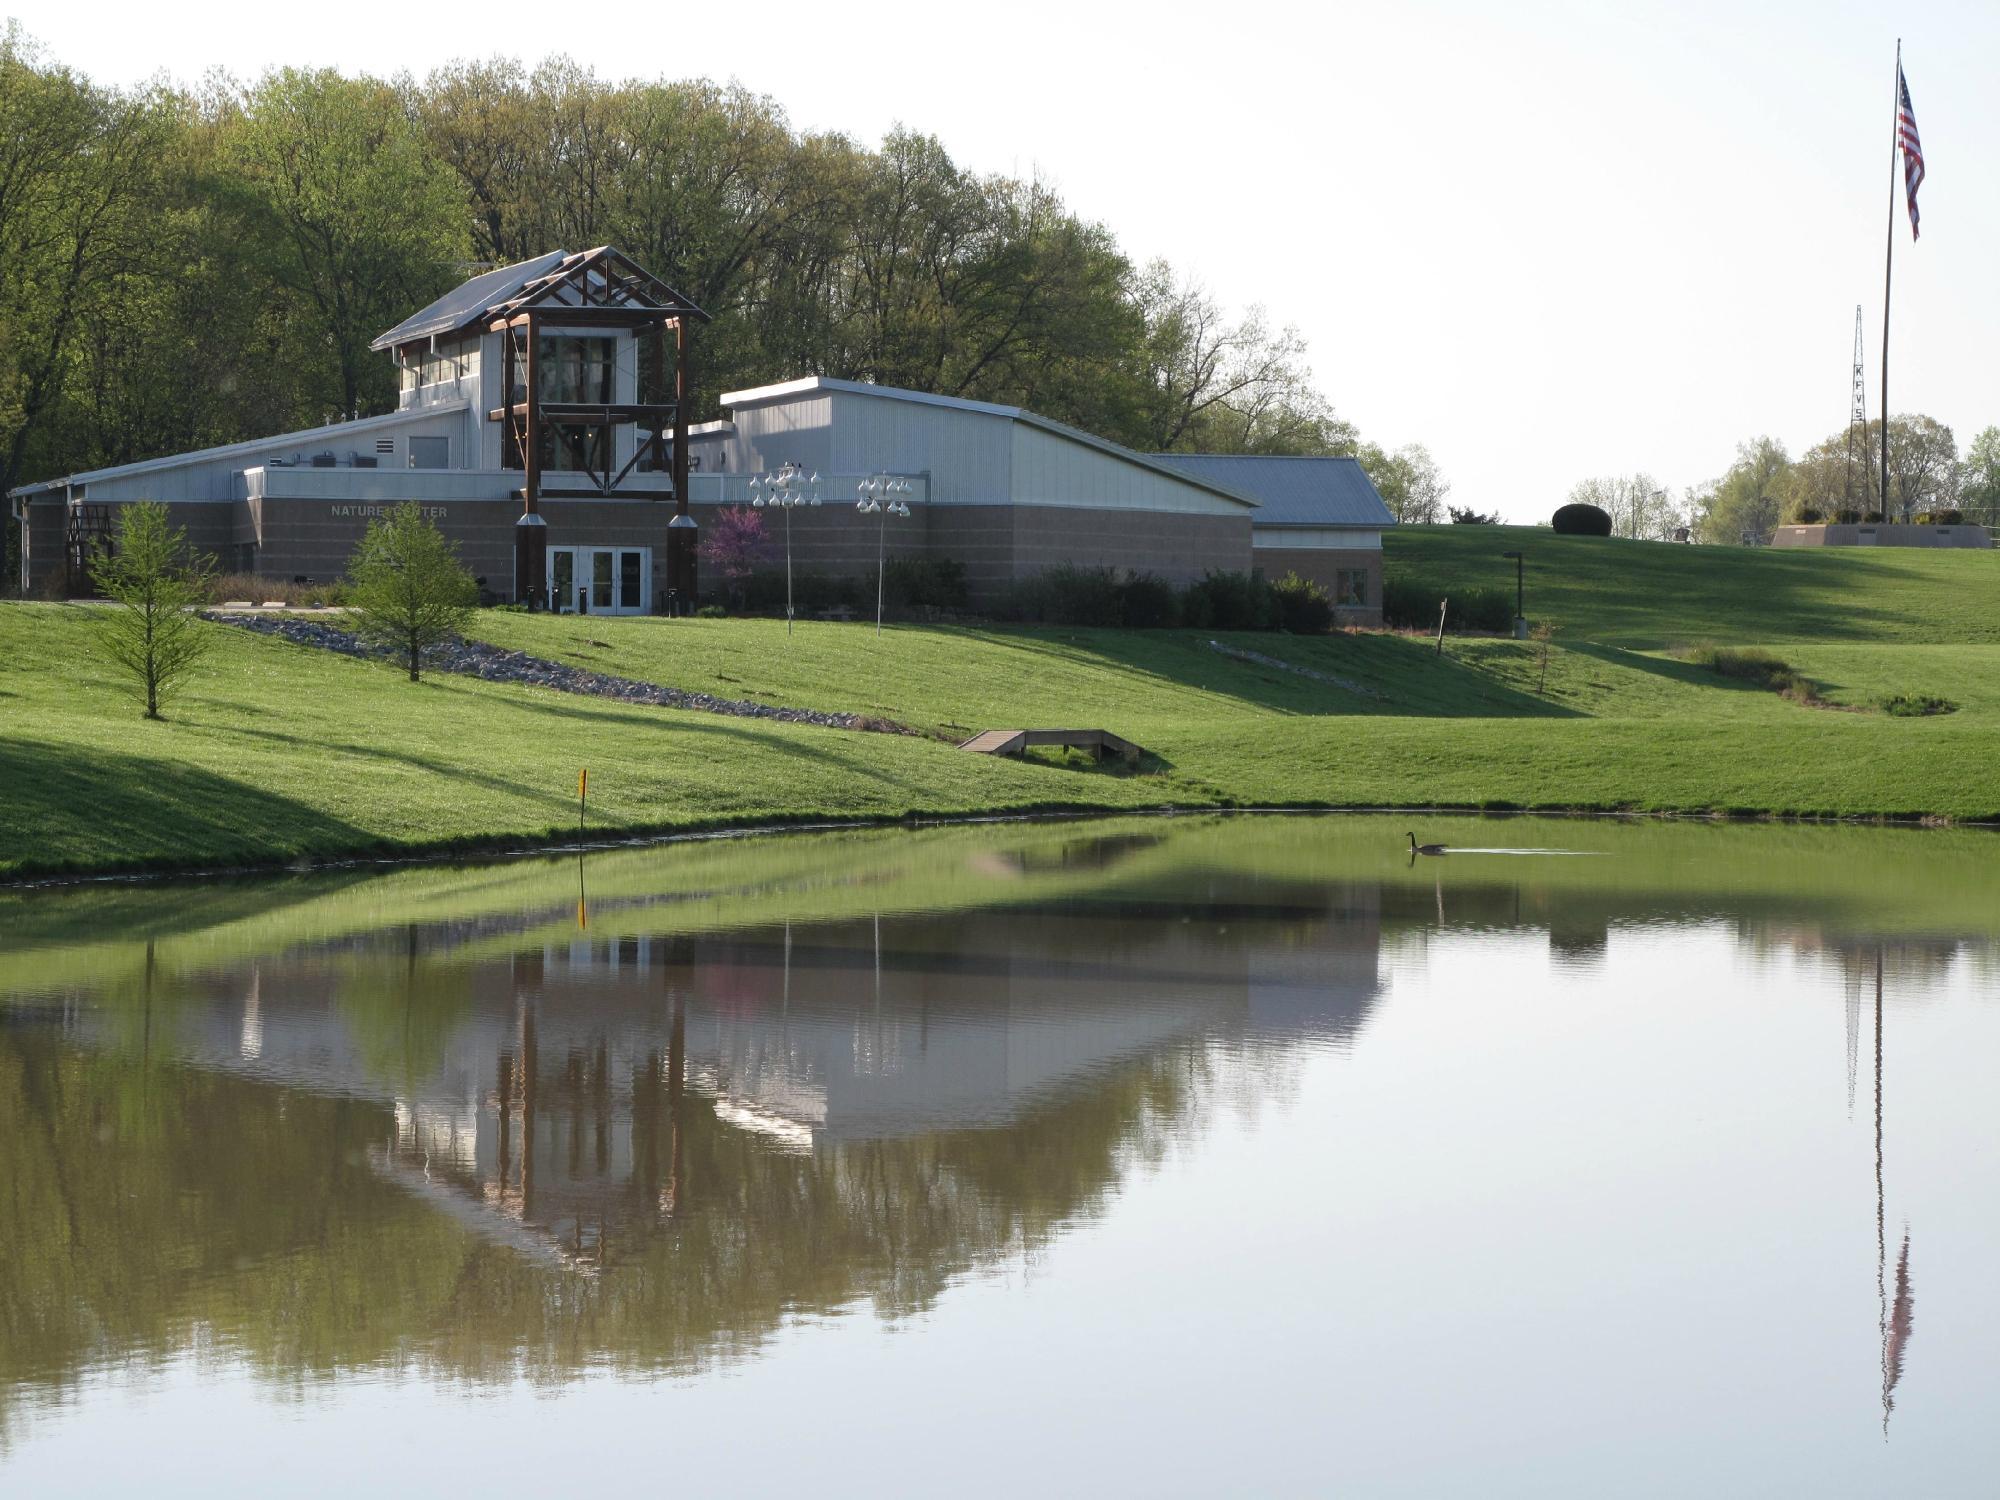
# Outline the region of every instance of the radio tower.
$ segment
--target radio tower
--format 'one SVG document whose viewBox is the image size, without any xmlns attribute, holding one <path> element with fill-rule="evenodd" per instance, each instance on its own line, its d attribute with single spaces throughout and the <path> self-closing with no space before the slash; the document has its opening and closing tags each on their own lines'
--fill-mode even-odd
<svg viewBox="0 0 2000 1500">
<path fill-rule="evenodd" d="M 1865 395 L 1862 308 L 1857 304 L 1855 323 L 1850 420 L 1847 436 L 1845 491 L 1845 509 L 1859 510 L 1854 501 L 1854 478 L 1857 450 L 1866 446 L 1867 420 Z"/>
</svg>

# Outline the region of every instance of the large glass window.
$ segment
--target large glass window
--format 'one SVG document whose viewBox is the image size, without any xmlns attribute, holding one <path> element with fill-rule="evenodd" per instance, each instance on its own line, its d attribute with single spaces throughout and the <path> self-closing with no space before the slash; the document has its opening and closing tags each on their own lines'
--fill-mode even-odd
<svg viewBox="0 0 2000 1500">
<path fill-rule="evenodd" d="M 543 472 L 586 472 L 603 473 L 607 466 L 610 450 L 611 428 L 602 424 L 572 425 L 543 421 L 540 431 L 540 462 Z M 585 462 L 579 463 L 579 449 Z"/>
<path fill-rule="evenodd" d="M 609 403 L 615 399 L 615 339 L 609 337 L 543 336 L 538 351 L 538 379 L 541 400 L 560 403 Z"/>
</svg>

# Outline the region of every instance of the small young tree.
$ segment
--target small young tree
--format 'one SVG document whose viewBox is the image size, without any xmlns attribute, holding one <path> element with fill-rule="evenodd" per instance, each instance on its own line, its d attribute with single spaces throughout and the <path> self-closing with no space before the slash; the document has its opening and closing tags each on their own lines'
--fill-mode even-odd
<svg viewBox="0 0 2000 1500">
<path fill-rule="evenodd" d="M 419 681 L 422 650 L 460 635 L 477 599 L 476 581 L 458 560 L 456 550 L 414 502 L 397 505 L 386 519 L 371 523 L 349 566 L 350 595 L 358 614 L 358 631 L 363 637 L 394 649 L 405 661 L 411 682 Z"/>
<path fill-rule="evenodd" d="M 1543 694 L 1546 686 L 1546 679 L 1552 653 L 1552 645 L 1555 634 L 1555 627 L 1552 621 L 1544 620 L 1536 625 L 1531 636 L 1536 645 L 1536 654 L 1539 668 L 1537 694 Z"/>
<path fill-rule="evenodd" d="M 114 603 L 101 618 L 95 639 L 106 659 L 136 680 L 143 691 L 146 719 L 161 719 L 161 705 L 191 673 L 214 642 L 210 627 L 193 612 L 206 599 L 211 560 L 189 556 L 184 531 L 170 527 L 166 506 L 149 502 L 129 505 L 120 510 L 115 550 L 94 559 L 90 569 L 95 587 Z"/>
</svg>

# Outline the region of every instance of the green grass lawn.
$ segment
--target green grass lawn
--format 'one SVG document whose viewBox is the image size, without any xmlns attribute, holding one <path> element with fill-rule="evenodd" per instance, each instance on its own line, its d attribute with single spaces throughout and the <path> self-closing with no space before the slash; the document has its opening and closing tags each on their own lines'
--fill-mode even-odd
<svg viewBox="0 0 2000 1500">
<path fill-rule="evenodd" d="M 654 709 L 450 677 L 409 684 L 393 670 L 218 626 L 216 654 L 164 723 L 144 723 L 132 697 L 89 652 L 90 606 L 0 605 L 0 873 L 246 863 L 540 841 L 574 831 L 576 770 L 590 767 L 594 828 L 647 831 L 783 821 L 1046 809 L 1221 805 L 1499 807 L 2000 819 L 2000 553 L 1777 553 L 1583 540 L 1516 528 L 1431 528 L 1393 538 L 1389 564 L 1452 587 L 1495 582 L 1487 554 L 1523 545 L 1533 567 L 1529 609 L 1561 626 L 1545 675 L 1535 644 L 1476 637 L 1432 643 L 1392 634 L 1297 637 L 1199 632 L 844 625 L 746 620 L 579 619 L 482 612 L 473 633 L 511 648 L 719 696 L 880 715 L 917 732 L 868 734 Z M 962 754 L 951 743 L 988 727 L 1111 728 L 1151 752 L 1136 774 L 1046 752 L 1023 763 Z M 1818 684 L 1831 707 L 1806 707 L 1677 659 L 1665 648 L 1689 639 L 1770 646 Z M 1902 720 L 1878 711 L 1889 693 L 1936 693 L 1959 705 L 1949 716 Z M 1301 671 L 1233 658 L 1216 646 L 1273 657 Z"/>
<path fill-rule="evenodd" d="M 1385 567 L 1392 575 L 1421 582 L 1441 595 L 1471 586 L 1514 589 L 1515 565 L 1500 554 L 1514 549 L 1524 552 L 1526 611 L 1531 619 L 1554 620 L 1563 636 L 1649 651 L 1705 639 L 1728 643 L 1831 642 L 2000 643 L 2000 550 L 1939 550 L 1912 548 L 1786 549 L 1692 546 L 1618 539 L 1560 537 L 1542 528 L 1478 526 L 1411 527 L 1385 535 Z"/>
</svg>

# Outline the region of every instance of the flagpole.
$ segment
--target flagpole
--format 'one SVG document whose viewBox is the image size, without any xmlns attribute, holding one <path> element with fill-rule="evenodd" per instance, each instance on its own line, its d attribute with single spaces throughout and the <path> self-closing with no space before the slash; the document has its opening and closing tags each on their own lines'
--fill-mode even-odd
<svg viewBox="0 0 2000 1500">
<path fill-rule="evenodd" d="M 1897 42 L 1895 83 L 1892 92 L 1891 166 L 1887 241 L 1885 261 L 1884 328 L 1882 342 L 1881 402 L 1882 420 L 1880 462 L 1880 511 L 1883 525 L 1889 524 L 1889 419 L 1888 386 L 1890 301 L 1892 282 L 1893 250 L 1896 222 L 1896 165 L 1899 137 L 1901 79 L 1899 38 Z"/>
</svg>

